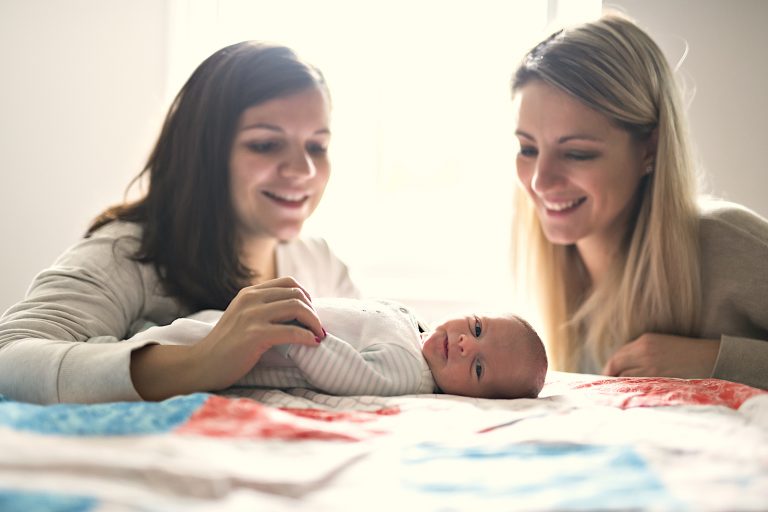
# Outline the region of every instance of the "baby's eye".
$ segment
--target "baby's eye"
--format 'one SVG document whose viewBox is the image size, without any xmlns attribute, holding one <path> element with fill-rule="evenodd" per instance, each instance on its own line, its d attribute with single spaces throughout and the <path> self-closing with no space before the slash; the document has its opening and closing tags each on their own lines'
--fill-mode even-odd
<svg viewBox="0 0 768 512">
<path fill-rule="evenodd" d="M 483 367 L 482 363 L 478 360 L 476 360 L 475 363 L 475 372 L 478 379 L 478 381 L 481 377 L 483 372 Z"/>
<path fill-rule="evenodd" d="M 479 337 L 481 335 L 482 331 L 482 326 L 480 320 L 476 315 L 474 318 L 475 322 L 474 323 L 474 333 L 475 337 Z"/>
</svg>

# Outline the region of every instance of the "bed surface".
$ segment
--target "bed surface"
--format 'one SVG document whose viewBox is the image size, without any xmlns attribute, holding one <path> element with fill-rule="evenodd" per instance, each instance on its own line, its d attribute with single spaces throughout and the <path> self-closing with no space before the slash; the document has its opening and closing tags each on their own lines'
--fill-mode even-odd
<svg viewBox="0 0 768 512">
<path fill-rule="evenodd" d="M 617 378 L 550 372 L 539 400 L 488 400 L 442 395 L 387 397 L 336 397 L 299 389 L 290 391 L 240 389 L 221 395 L 199 393 L 159 402 L 40 406 L 0 400 L 0 507 L 1 511 L 56 510 L 185 510 L 391 510 L 395 507 L 424 510 L 766 510 L 768 506 L 768 392 L 715 379 Z"/>
</svg>

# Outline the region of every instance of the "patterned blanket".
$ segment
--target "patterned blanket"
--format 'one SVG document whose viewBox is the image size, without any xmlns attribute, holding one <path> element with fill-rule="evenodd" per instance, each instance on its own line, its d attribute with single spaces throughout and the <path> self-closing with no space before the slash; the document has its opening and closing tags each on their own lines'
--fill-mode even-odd
<svg viewBox="0 0 768 512">
<path fill-rule="evenodd" d="M 551 372 L 541 396 L 534 400 L 488 400 L 443 395 L 335 397 L 301 389 L 289 391 L 234 389 L 225 394 L 191 394 L 156 403 L 125 403 L 41 406 L 0 400 L 0 511 L 74 511 L 385 510 L 406 506 L 417 510 L 766 510 L 768 506 L 768 392 L 715 379 L 612 378 Z"/>
</svg>

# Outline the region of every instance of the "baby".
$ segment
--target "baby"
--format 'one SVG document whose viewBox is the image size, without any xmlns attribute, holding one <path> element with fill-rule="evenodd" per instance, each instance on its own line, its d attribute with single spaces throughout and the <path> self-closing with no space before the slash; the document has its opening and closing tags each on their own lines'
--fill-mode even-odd
<svg viewBox="0 0 768 512">
<path fill-rule="evenodd" d="M 548 364 L 542 341 L 528 323 L 516 316 L 483 316 L 471 315 L 446 321 L 430 331 L 403 305 L 389 301 L 373 300 L 315 298 L 312 304 L 328 334 L 318 346 L 278 345 L 267 351 L 249 373 L 238 382 L 236 386 L 279 388 L 308 388 L 335 395 L 374 395 L 385 396 L 439 392 L 458 395 L 486 398 L 536 398 L 543 386 Z M 193 344 L 207 335 L 221 316 L 221 311 L 208 310 L 177 320 L 170 325 L 150 328 L 136 335 L 133 339 L 147 339 L 166 344 Z"/>
</svg>

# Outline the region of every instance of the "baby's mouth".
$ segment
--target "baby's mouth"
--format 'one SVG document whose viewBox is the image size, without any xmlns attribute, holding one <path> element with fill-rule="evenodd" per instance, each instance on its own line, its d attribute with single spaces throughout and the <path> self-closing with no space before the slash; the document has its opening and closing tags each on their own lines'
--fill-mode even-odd
<svg viewBox="0 0 768 512">
<path fill-rule="evenodd" d="M 443 354 L 445 359 L 447 360 L 448 358 L 449 349 L 448 344 L 448 339 L 447 334 L 446 336 L 443 343 Z"/>
</svg>

